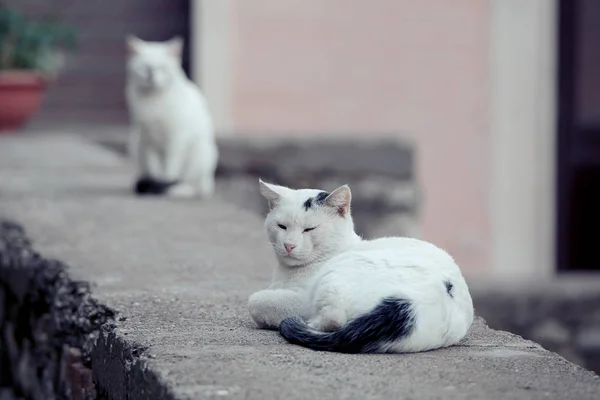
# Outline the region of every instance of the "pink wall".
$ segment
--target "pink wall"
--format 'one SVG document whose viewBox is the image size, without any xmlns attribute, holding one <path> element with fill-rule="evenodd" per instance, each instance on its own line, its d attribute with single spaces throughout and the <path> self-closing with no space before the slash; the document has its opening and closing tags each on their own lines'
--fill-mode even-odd
<svg viewBox="0 0 600 400">
<path fill-rule="evenodd" d="M 425 200 L 422 217 L 424 237 L 449 250 L 467 272 L 487 267 L 490 258 L 489 183 L 490 178 L 489 91 L 489 2 L 478 0 L 256 0 L 233 2 L 233 22 L 235 26 L 233 96 L 234 130 L 240 132 L 363 134 L 399 134 L 414 139 L 418 149 L 418 177 L 424 188 Z"/>
</svg>

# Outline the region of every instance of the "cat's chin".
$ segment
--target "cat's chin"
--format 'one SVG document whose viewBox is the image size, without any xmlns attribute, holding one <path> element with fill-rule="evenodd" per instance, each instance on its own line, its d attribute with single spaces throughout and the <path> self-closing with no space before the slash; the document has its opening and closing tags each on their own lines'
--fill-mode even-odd
<svg viewBox="0 0 600 400">
<path fill-rule="evenodd" d="M 146 84 L 137 84 L 136 86 L 138 93 L 145 94 L 150 94 L 159 92 L 163 90 L 165 90 L 164 89 L 166 85 Z"/>
<path fill-rule="evenodd" d="M 139 93 L 143 93 L 146 94 L 154 92 L 159 92 L 167 89 L 172 81 L 171 79 L 167 79 L 152 81 L 137 78 L 139 79 L 133 78 L 131 83 Z"/>
<path fill-rule="evenodd" d="M 281 263 L 288 267 L 292 268 L 296 268 L 305 266 L 307 264 L 302 260 L 300 259 L 290 255 L 279 256 Z"/>
</svg>

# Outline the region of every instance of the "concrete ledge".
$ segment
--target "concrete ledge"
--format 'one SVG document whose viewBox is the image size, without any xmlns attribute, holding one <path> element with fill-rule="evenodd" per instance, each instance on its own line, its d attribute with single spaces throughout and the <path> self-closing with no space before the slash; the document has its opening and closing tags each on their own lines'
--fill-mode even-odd
<svg viewBox="0 0 600 400">
<path fill-rule="evenodd" d="M 256 181 L 258 177 L 274 183 L 296 188 L 308 187 L 332 190 L 346 183 L 353 187 L 352 209 L 357 232 L 365 237 L 373 237 L 397 235 L 419 236 L 417 219 L 419 194 L 415 178 L 414 150 L 409 143 L 398 138 L 383 138 L 373 141 L 370 135 L 357 138 L 281 137 L 220 138 L 219 145 L 221 156 L 217 173 L 221 189 L 227 185 L 228 190 L 222 192 L 232 199 L 242 190 L 253 197 L 253 208 L 247 208 L 262 215 L 266 210 L 266 205 L 259 193 Z M 238 204 L 242 206 L 249 204 L 245 202 Z"/>
<path fill-rule="evenodd" d="M 375 174 L 401 180 L 414 180 L 414 148 L 409 140 L 387 136 L 374 139 L 373 135 L 366 134 L 362 136 L 337 138 L 328 136 L 271 135 L 267 136 L 243 135 L 232 137 L 217 137 L 221 158 L 218 175 L 232 175 L 247 171 L 249 166 L 268 179 L 284 179 L 287 174 L 296 175 L 300 169 L 309 176 L 316 174 L 326 174 L 333 171 L 337 174 L 361 176 Z M 91 139 L 121 154 L 126 153 L 126 130 L 117 132 L 103 132 L 90 135 Z M 280 168 L 274 170 L 275 165 Z"/>
<path fill-rule="evenodd" d="M 236 174 L 252 166 L 260 173 L 274 179 L 286 179 L 285 175 L 298 175 L 300 171 L 309 176 L 331 173 L 351 176 L 376 175 L 391 177 L 397 180 L 410 180 L 414 178 L 413 148 L 407 141 L 388 137 L 374 142 L 369 134 L 364 137 L 338 139 L 326 137 L 252 137 L 219 138 L 219 145 L 224 162 L 220 166 L 222 175 Z M 279 167 L 275 171 L 274 166 Z"/>
<path fill-rule="evenodd" d="M 92 355 L 92 367 L 98 388 L 110 398 L 153 399 L 220 398 L 243 399 L 380 399 L 401 398 L 424 399 L 507 398 L 596 399 L 600 388 L 600 378 L 536 344 L 511 334 L 490 329 L 479 318 L 463 345 L 426 353 L 402 355 L 354 355 L 319 353 L 287 344 L 276 332 L 256 330 L 246 312 L 246 297 L 252 292 L 267 285 L 274 262 L 259 217 L 229 206 L 218 198 L 208 202 L 177 202 L 158 199 L 136 199 L 129 194 L 129 172 L 127 166 L 104 150 L 72 138 L 30 138 L 0 138 L 0 217 L 7 216 L 22 223 L 34 241 L 34 247 L 48 257 L 58 258 L 68 264 L 74 277 L 95 283 L 94 294 L 100 301 L 119 311 L 116 327 L 104 329 Z M 64 159 L 105 160 L 78 166 L 64 167 Z M 46 152 L 49 140 L 55 146 L 52 154 Z"/>
<path fill-rule="evenodd" d="M 270 182 L 297 188 L 308 187 L 332 190 L 344 184 L 350 184 L 353 189 L 353 213 L 357 232 L 367 238 L 396 235 L 418 237 L 420 233 L 417 215 L 421 195 L 415 179 L 415 150 L 409 141 L 400 138 L 386 137 L 374 139 L 371 134 L 361 137 L 345 138 L 289 136 L 246 137 L 242 136 L 218 138 L 220 157 L 217 172 L 217 191 L 239 207 L 262 215 L 266 210 L 265 202 L 260 195 L 256 182 L 259 177 Z M 123 156 L 126 151 L 126 131 L 112 134 L 92 135 L 95 141 Z"/>
</svg>

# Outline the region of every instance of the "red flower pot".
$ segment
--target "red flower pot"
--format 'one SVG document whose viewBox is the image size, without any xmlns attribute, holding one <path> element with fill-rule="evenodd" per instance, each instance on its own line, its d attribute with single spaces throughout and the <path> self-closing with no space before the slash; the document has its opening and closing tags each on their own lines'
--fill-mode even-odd
<svg viewBox="0 0 600 400">
<path fill-rule="evenodd" d="M 10 133 L 19 129 L 30 117 L 38 108 L 44 96 L 47 83 L 46 79 L 43 75 L 35 71 L 19 70 L 9 70 L 7 71 L 0 71 L 0 133 Z"/>
</svg>

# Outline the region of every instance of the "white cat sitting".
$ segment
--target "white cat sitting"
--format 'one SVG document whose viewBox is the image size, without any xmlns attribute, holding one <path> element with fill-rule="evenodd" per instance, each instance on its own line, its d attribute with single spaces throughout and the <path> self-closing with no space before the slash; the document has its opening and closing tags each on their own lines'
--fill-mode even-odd
<svg viewBox="0 0 600 400">
<path fill-rule="evenodd" d="M 392 237 L 373 240 L 362 240 L 355 232 L 350 210 L 351 192 L 348 186 L 342 186 L 331 193 L 310 189 L 294 190 L 260 181 L 260 191 L 268 201 L 270 210 L 265 221 L 266 229 L 279 263 L 275 270 L 270 288 L 254 293 L 249 300 L 249 313 L 260 328 L 277 329 L 289 342 L 318 350 L 355 353 L 418 352 L 453 345 L 465 337 L 472 323 L 474 314 L 472 300 L 466 283 L 458 266 L 446 252 L 430 243 L 410 238 Z"/>
<path fill-rule="evenodd" d="M 164 194 L 175 197 L 210 197 L 214 191 L 214 178 L 218 157 L 218 150 L 214 139 L 213 124 L 205 99 L 197 86 L 188 79 L 181 65 L 182 39 L 175 38 L 165 42 L 147 42 L 130 35 L 126 40 L 128 49 L 126 96 L 132 128 L 129 145 L 129 152 L 137 166 L 138 179 L 135 186 L 135 192 L 141 195 L 149 194 L 158 195 Z"/>
</svg>

